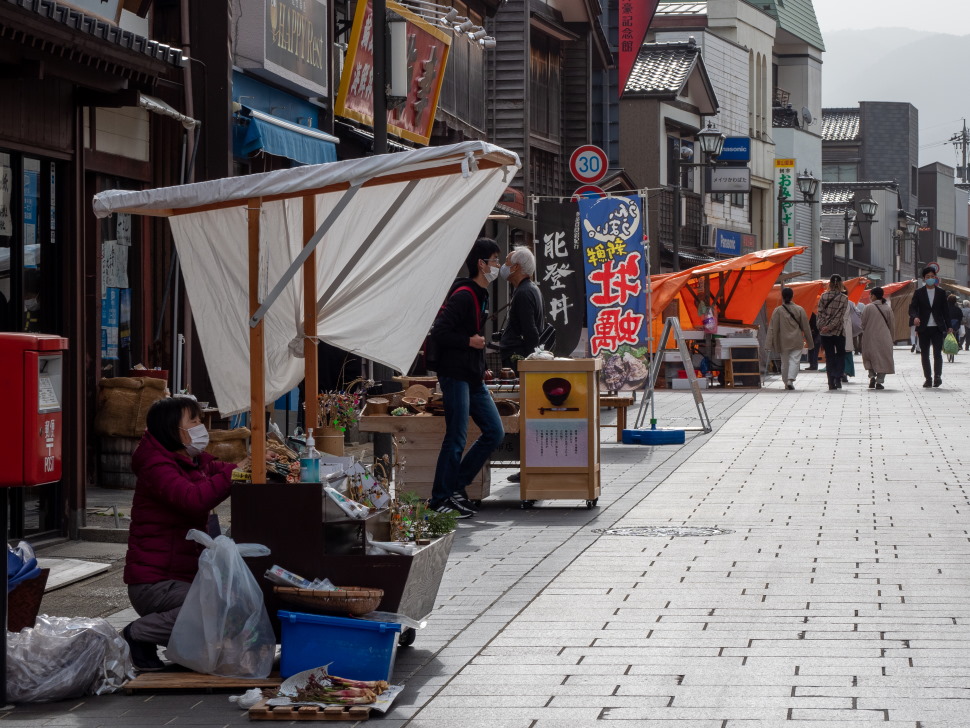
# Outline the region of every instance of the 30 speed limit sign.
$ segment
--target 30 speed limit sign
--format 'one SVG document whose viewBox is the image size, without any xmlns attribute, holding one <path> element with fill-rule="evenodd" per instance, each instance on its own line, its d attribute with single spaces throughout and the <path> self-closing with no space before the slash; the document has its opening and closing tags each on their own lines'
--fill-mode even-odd
<svg viewBox="0 0 970 728">
<path fill-rule="evenodd" d="M 571 174 L 578 182 L 586 184 L 593 184 L 604 178 L 608 170 L 608 160 L 604 151 L 599 147 L 592 145 L 585 145 L 577 148 L 571 155 L 569 165 Z"/>
</svg>

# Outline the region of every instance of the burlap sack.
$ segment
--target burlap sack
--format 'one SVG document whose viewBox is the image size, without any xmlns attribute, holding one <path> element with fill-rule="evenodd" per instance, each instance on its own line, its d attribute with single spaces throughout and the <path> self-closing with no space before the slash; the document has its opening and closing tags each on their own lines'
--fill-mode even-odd
<svg viewBox="0 0 970 728">
<path fill-rule="evenodd" d="M 166 381 L 144 377 L 120 377 L 103 379 L 99 383 L 98 410 L 95 419 L 95 430 L 99 435 L 117 437 L 139 437 L 144 433 L 146 426 L 145 420 L 149 407 L 157 400 L 168 396 Z"/>
<path fill-rule="evenodd" d="M 221 461 L 231 463 L 237 463 L 243 460 L 248 454 L 248 445 L 251 433 L 249 429 L 244 427 L 230 430 L 209 430 L 209 444 L 205 450 Z"/>
</svg>

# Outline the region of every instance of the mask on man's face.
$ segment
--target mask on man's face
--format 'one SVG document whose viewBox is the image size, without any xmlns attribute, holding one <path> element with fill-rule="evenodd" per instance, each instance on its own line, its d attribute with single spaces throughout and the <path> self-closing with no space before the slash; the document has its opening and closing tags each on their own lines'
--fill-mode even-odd
<svg viewBox="0 0 970 728">
<path fill-rule="evenodd" d="M 511 272 L 511 268 L 507 264 L 503 264 L 500 269 L 500 273 L 499 274 L 502 280 L 508 280 L 510 276 Z"/>
<path fill-rule="evenodd" d="M 485 280 L 490 283 L 494 281 L 499 277 L 500 271 L 500 267 L 496 266 L 492 266 L 488 263 L 488 269 L 484 273 Z"/>
<path fill-rule="evenodd" d="M 937 279 L 932 277 L 930 278 L 926 278 L 924 281 L 925 285 L 931 287 L 935 286 L 937 283 Z"/>
</svg>

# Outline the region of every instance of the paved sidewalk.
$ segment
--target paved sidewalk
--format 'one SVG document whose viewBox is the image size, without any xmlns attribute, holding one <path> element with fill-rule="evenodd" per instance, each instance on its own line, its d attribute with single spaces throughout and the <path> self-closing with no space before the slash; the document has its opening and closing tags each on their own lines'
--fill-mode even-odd
<svg viewBox="0 0 970 728">
<path fill-rule="evenodd" d="M 612 444 L 612 431 L 603 431 L 603 497 L 594 511 L 572 502 L 541 504 L 535 510 L 519 511 L 517 486 L 497 490 L 477 518 L 461 524 L 433 617 L 412 648 L 399 651 L 394 677 L 408 686 L 391 713 L 370 722 L 388 727 L 583 726 L 613 719 L 632 726 L 716 727 L 806 725 L 970 726 L 970 597 L 966 436 L 970 355 L 946 365 L 943 389 L 923 390 L 918 357 L 901 348 L 895 352 L 899 374 L 889 377 L 886 391 L 869 391 L 863 372 L 840 392 L 826 392 L 824 373 L 802 372 L 793 392 L 785 392 L 777 378 L 757 393 L 711 392 L 705 397 L 716 433 L 689 437 L 684 447 L 655 448 Z M 17 708 L 0 719 L 13 725 L 238 725 L 249 721 L 220 695 L 112 696 Z M 715 527 L 730 532 L 698 537 L 608 535 L 599 530 L 642 526 Z M 663 392 L 657 397 L 660 424 L 686 424 L 694 409 L 689 393 Z"/>
</svg>

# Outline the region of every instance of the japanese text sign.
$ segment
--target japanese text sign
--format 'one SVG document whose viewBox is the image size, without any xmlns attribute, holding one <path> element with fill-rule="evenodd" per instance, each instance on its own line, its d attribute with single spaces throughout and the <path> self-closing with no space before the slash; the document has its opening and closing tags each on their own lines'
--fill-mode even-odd
<svg viewBox="0 0 970 728">
<path fill-rule="evenodd" d="M 622 345 L 634 347 L 640 346 L 646 334 L 646 296 L 645 275 L 646 265 L 643 241 L 643 224 L 639 200 L 635 197 L 610 197 L 601 199 L 580 199 L 579 204 L 583 244 L 587 299 L 587 322 L 590 338 L 590 350 L 593 357 L 616 354 Z"/>
<path fill-rule="evenodd" d="M 778 227 L 782 238 L 776 241 L 774 248 L 794 246 L 793 218 L 794 203 L 783 201 L 793 199 L 793 185 L 795 177 L 796 159 L 775 159 L 775 166 L 778 188 L 779 208 L 777 212 L 781 217 L 781 222 Z"/>
<path fill-rule="evenodd" d="M 569 356 L 579 343 L 583 326 L 583 302 L 585 298 L 583 251 L 578 229 L 578 207 L 576 203 L 561 203 L 554 201 L 542 201 L 537 205 L 536 282 L 540 289 L 545 308 L 545 319 L 556 328 L 556 343 L 553 352 L 559 356 Z"/>
<path fill-rule="evenodd" d="M 445 71 L 451 40 L 448 34 L 423 20 L 392 0 L 387 5 L 389 13 L 396 14 L 406 19 L 407 56 L 409 88 L 402 105 L 388 109 L 387 120 L 388 132 L 415 143 L 427 144 L 430 138 Z M 335 114 L 373 127 L 373 43 L 374 27 L 371 1 L 358 3 L 349 45 L 334 109 Z"/>
<path fill-rule="evenodd" d="M 635 63 L 647 31 L 656 11 L 659 0 L 619 0 L 618 59 L 618 83 L 619 95 L 622 96 L 628 79 Z"/>
</svg>

